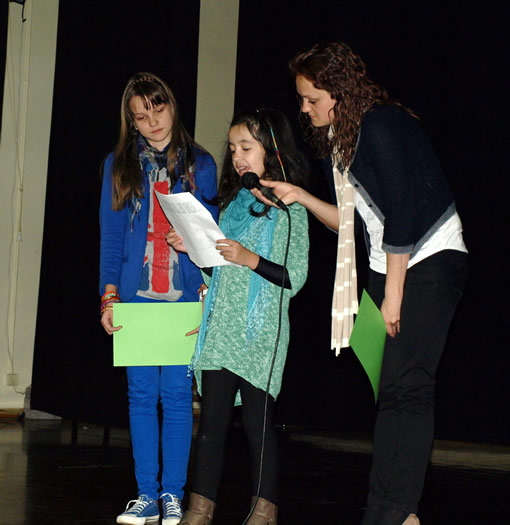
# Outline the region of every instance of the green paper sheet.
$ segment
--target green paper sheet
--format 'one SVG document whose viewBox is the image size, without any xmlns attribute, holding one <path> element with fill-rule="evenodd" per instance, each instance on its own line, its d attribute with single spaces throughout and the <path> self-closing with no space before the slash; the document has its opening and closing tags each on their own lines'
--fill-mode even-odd
<svg viewBox="0 0 510 525">
<path fill-rule="evenodd" d="M 349 342 L 355 354 L 361 363 L 369 379 L 373 389 L 376 403 L 378 398 L 379 384 L 386 337 L 386 328 L 384 320 L 381 313 L 367 292 L 363 290 L 362 298 Z"/>
<path fill-rule="evenodd" d="M 185 337 L 186 333 L 198 327 L 201 321 L 202 313 L 202 304 L 198 302 L 180 302 L 178 303 L 115 303 L 114 308 L 114 325 L 123 327 L 113 334 L 114 366 L 184 365 L 190 364 L 198 334 Z"/>
</svg>

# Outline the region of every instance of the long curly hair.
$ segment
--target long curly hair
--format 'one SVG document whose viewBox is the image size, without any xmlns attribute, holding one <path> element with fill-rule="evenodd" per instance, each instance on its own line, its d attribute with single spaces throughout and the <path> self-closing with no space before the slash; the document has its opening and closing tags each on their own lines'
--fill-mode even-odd
<svg viewBox="0 0 510 525">
<path fill-rule="evenodd" d="M 136 144 L 138 133 L 134 125 L 134 117 L 128 102 L 137 95 L 143 100 L 145 108 L 149 109 L 162 104 L 170 104 L 172 116 L 172 132 L 168 152 L 167 169 L 172 188 L 180 177 L 189 182 L 192 191 L 196 189 L 194 180 L 195 164 L 194 148 L 202 149 L 190 136 L 185 129 L 180 119 L 176 100 L 170 88 L 162 79 L 151 73 L 142 72 L 136 74 L 128 80 L 122 96 L 120 114 L 120 129 L 119 138 L 114 151 L 112 208 L 117 211 L 123 209 L 127 200 L 133 196 L 141 198 L 143 194 L 143 177 L 141 173 Z M 183 155 L 180 162 L 179 154 Z"/>
<path fill-rule="evenodd" d="M 332 110 L 332 136 L 329 136 L 329 126 L 313 127 L 308 115 L 301 112 L 299 118 L 306 139 L 316 150 L 320 157 L 324 157 L 335 151 L 343 166 L 349 166 L 353 159 L 360 126 L 364 114 L 374 106 L 380 104 L 397 104 L 414 116 L 415 114 L 396 100 L 391 98 L 385 88 L 377 84 L 368 77 L 365 62 L 344 42 L 332 42 L 328 43 L 316 44 L 309 49 L 296 55 L 289 63 L 289 69 L 293 77 L 303 76 L 311 82 L 315 88 L 327 91 L 336 102 Z"/>
<path fill-rule="evenodd" d="M 261 177 L 267 180 L 281 181 L 285 180 L 296 185 L 303 185 L 306 179 L 308 164 L 302 153 L 297 149 L 290 123 L 284 114 L 277 110 L 266 108 L 249 111 L 243 111 L 236 114 L 230 124 L 230 128 L 238 125 L 245 126 L 254 139 L 260 143 L 265 151 L 264 164 L 265 173 Z M 232 154 L 227 140 L 225 147 L 224 158 L 218 192 L 221 209 L 226 208 L 241 188 L 241 178 L 235 169 L 232 160 Z M 266 206 L 262 214 L 266 214 L 270 206 Z"/>
</svg>

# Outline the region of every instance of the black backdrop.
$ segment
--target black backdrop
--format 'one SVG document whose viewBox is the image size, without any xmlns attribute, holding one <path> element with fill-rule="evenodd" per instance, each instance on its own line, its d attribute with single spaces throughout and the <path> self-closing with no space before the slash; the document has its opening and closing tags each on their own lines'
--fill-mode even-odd
<svg viewBox="0 0 510 525">
<path fill-rule="evenodd" d="M 505 333 L 507 286 L 503 271 L 507 266 L 505 177 L 509 167 L 509 104 L 505 103 L 508 84 L 508 39 L 504 22 L 509 19 L 509 4 L 503 0 L 471 4 L 453 1 L 417 3 L 398 0 L 379 2 L 300 1 L 256 2 L 241 0 L 235 109 L 255 105 L 277 106 L 291 118 L 297 131 L 297 108 L 293 87 L 286 71 L 286 63 L 296 52 L 320 40 L 344 40 L 363 56 L 373 77 L 419 114 L 438 152 L 454 192 L 464 225 L 471 266 L 470 280 L 456 317 L 437 379 L 437 438 L 510 444 L 510 426 L 507 415 L 510 401 L 509 356 Z M 167 79 L 176 93 L 187 128 L 193 132 L 199 1 L 179 3 L 150 0 L 131 0 L 116 8 L 98 2 L 61 2 L 47 199 L 31 407 L 91 421 L 125 424 L 127 415 L 124 374 L 111 366 L 111 342 L 99 326 L 97 292 L 99 165 L 114 143 L 118 127 L 118 109 L 122 89 L 128 77 L 137 70 L 151 70 Z M 348 431 L 371 431 L 375 412 L 369 384 L 350 349 L 335 358 L 329 348 L 329 312 L 335 253 L 335 236 L 311 219 L 310 277 L 291 305 L 292 339 L 277 416 L 282 423 Z M 315 192 L 324 192 L 322 177 L 312 160 Z"/>
<path fill-rule="evenodd" d="M 195 119 L 196 79 L 198 43 L 199 1 L 171 2 L 164 0 L 128 0 L 121 2 L 60 1 L 55 80 L 41 274 L 31 398 L 33 408 L 72 418 L 124 425 L 127 421 L 127 404 L 124 370 L 112 368 L 112 342 L 98 322 L 98 261 L 99 245 L 98 212 L 100 192 L 100 168 L 104 159 L 113 148 L 118 134 L 121 95 L 128 78 L 138 71 L 150 71 L 168 80 L 179 103 L 185 125 L 192 134 Z"/>
</svg>

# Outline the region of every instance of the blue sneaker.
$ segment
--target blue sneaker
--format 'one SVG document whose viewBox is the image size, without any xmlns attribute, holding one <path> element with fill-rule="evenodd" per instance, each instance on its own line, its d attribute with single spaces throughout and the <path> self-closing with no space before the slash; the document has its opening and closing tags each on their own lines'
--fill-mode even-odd
<svg viewBox="0 0 510 525">
<path fill-rule="evenodd" d="M 172 494 L 168 493 L 163 493 L 161 497 L 163 512 L 163 516 L 162 525 L 177 525 L 180 521 L 183 515 L 183 512 L 180 499 L 176 496 Z"/>
<path fill-rule="evenodd" d="M 138 499 L 129 501 L 124 512 L 117 517 L 116 521 L 118 524 L 137 525 L 144 525 L 148 522 L 159 520 L 159 509 L 157 501 L 145 495 L 140 495 Z"/>
</svg>

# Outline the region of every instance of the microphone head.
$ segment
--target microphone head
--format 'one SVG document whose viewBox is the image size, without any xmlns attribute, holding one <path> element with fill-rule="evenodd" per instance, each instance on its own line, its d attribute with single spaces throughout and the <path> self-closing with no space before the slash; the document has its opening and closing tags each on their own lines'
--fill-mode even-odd
<svg viewBox="0 0 510 525">
<path fill-rule="evenodd" d="M 241 183 L 243 187 L 249 190 L 250 190 L 256 187 L 259 183 L 259 178 L 256 173 L 250 172 L 245 172 L 241 177 Z"/>
</svg>

